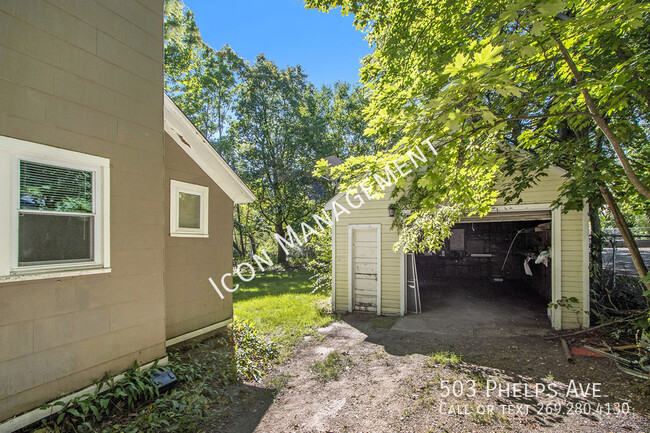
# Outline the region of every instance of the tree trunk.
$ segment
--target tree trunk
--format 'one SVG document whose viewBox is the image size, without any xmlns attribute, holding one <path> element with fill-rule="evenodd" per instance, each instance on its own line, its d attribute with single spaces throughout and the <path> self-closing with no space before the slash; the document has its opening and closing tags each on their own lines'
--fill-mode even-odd
<svg viewBox="0 0 650 433">
<path fill-rule="evenodd" d="M 252 234 L 249 233 L 248 235 L 251 245 L 251 251 L 253 255 L 256 255 L 257 253 L 257 245 L 254 238 Z"/>
<path fill-rule="evenodd" d="M 597 105 L 591 96 L 587 88 L 583 87 L 581 91 L 590 114 L 597 126 L 605 136 L 610 143 L 617 156 L 625 174 L 630 182 L 641 195 L 650 198 L 650 188 L 641 182 L 634 170 L 624 150 L 621 142 L 609 125 L 598 109 Z M 552 35 L 565 61 L 569 67 L 576 82 L 580 85 L 584 80 L 581 72 L 577 67 L 570 54 L 560 39 L 557 35 Z"/>
<path fill-rule="evenodd" d="M 278 241 L 277 245 L 278 257 L 277 261 L 280 266 L 286 267 L 287 263 L 287 257 L 285 251 L 282 247 Z M 285 237 L 286 234 L 282 223 L 275 223 L 275 233 L 283 237 Z"/>
<path fill-rule="evenodd" d="M 235 240 L 233 238 L 233 247 L 235 251 L 236 251 L 239 256 L 243 256 L 242 253 Z"/>
<path fill-rule="evenodd" d="M 647 268 L 643 260 L 636 242 L 623 215 L 620 210 L 610 190 L 606 187 L 601 185 L 599 188 L 604 199 L 614 218 L 616 224 L 630 253 L 636 269 L 640 277 L 643 278 L 647 275 Z M 644 284 L 647 289 L 650 290 L 650 282 L 646 281 Z"/>
<path fill-rule="evenodd" d="M 590 251 L 591 255 L 591 262 L 593 266 L 591 274 L 592 278 L 591 279 L 594 291 L 600 292 L 603 276 L 603 269 L 602 254 L 603 250 L 602 237 L 602 228 L 599 215 L 599 206 L 590 204 L 589 211 L 589 215 L 591 226 L 591 230 L 590 243 L 591 247 Z"/>
<path fill-rule="evenodd" d="M 241 250 L 242 256 L 246 256 L 246 249 L 243 235 L 242 231 L 241 216 L 240 204 L 236 204 L 236 216 L 238 224 L 236 229 L 238 233 L 239 237 L 239 243 L 241 247 Z"/>
</svg>

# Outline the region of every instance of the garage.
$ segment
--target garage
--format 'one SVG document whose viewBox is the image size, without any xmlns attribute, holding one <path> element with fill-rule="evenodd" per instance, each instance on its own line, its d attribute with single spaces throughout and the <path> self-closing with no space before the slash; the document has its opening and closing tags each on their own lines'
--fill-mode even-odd
<svg viewBox="0 0 650 433">
<path fill-rule="evenodd" d="M 435 332 L 470 334 L 492 332 L 543 329 L 551 327 L 548 305 L 552 298 L 552 225 L 550 211 L 494 215 L 478 220 L 467 219 L 454 226 L 451 237 L 447 239 L 442 249 L 436 252 L 410 255 L 406 258 L 407 284 L 407 313 L 423 313 L 420 317 L 408 321 L 412 325 L 420 321 L 420 327 Z"/>
<path fill-rule="evenodd" d="M 332 217 L 332 309 L 340 313 L 360 311 L 370 314 L 402 316 L 392 329 L 463 334 L 547 332 L 550 327 L 554 329 L 569 329 L 589 326 L 589 214 L 587 205 L 578 210 L 556 206 L 558 192 L 565 180 L 565 172 L 557 167 L 549 167 L 539 182 L 522 192 L 518 203 L 510 204 L 499 198 L 486 216 L 463 218 L 453 229 L 453 233 L 440 251 L 414 255 L 396 249 L 400 234 L 394 223 L 393 197 L 388 189 L 382 197 L 367 201 L 357 207 L 350 206 L 345 193 L 337 194 L 326 206 Z M 548 303 L 563 301 L 564 307 L 548 310 Z"/>
</svg>

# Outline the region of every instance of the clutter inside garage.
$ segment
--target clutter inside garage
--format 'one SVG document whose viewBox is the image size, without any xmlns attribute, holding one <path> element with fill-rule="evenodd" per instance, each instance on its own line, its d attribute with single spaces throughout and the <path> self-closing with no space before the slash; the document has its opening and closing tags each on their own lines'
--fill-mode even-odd
<svg viewBox="0 0 650 433">
<path fill-rule="evenodd" d="M 551 222 L 544 220 L 523 221 L 476 222 L 460 223 L 453 228 L 451 236 L 440 251 L 415 255 L 415 261 L 421 309 L 426 311 L 445 301 L 445 297 L 460 296 L 493 301 L 501 299 L 544 312 L 551 299 Z M 409 298 L 409 306 L 413 304 Z"/>
</svg>

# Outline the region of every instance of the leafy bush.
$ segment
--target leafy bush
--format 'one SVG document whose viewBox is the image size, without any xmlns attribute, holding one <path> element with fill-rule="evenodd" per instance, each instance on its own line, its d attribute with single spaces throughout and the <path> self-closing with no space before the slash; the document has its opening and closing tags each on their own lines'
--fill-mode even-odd
<svg viewBox="0 0 650 433">
<path fill-rule="evenodd" d="M 160 397 L 144 408 L 139 411 L 128 425 L 113 425 L 110 430 L 105 428 L 104 432 L 115 431 L 144 432 L 175 431 L 192 432 L 198 430 L 203 419 L 210 415 L 209 408 L 213 401 L 205 393 L 206 383 L 201 383 L 188 388 L 175 389 L 167 395 Z"/>
<path fill-rule="evenodd" d="M 328 292 L 332 286 L 332 263 L 331 232 L 327 231 L 324 233 L 320 233 L 311 237 L 309 243 L 315 255 L 311 261 L 307 263 L 306 269 L 310 271 L 314 274 L 311 278 L 312 293 L 319 291 Z"/>
<path fill-rule="evenodd" d="M 200 430 L 206 417 L 211 419 L 228 410 L 228 387 L 241 379 L 259 380 L 277 354 L 275 343 L 264 340 L 248 322 L 235 318 L 229 332 L 232 344 L 228 344 L 222 339 L 215 339 L 196 345 L 191 351 L 170 353 L 169 362 L 165 367 L 173 372 L 178 380 L 178 385 L 161 395 L 157 387 L 151 380 L 153 373 L 160 368 L 156 366 L 147 370 L 139 370 L 137 363 L 129 370 L 123 374 L 124 378 L 119 382 L 108 378 L 98 382 L 94 393 L 81 396 L 66 403 L 56 402 L 52 406 L 61 406 L 62 410 L 53 417 L 42 422 L 42 432 L 74 431 L 79 432 L 100 431 L 105 433 L 114 432 L 146 432 L 173 431 L 192 432 Z M 119 417 L 111 422 L 106 419 L 115 415 Z"/>
<path fill-rule="evenodd" d="M 173 372 L 178 379 L 178 385 L 162 395 L 150 379 L 156 368 L 139 371 L 136 363 L 131 370 L 124 373 L 124 380 L 117 382 L 106 379 L 97 384 L 96 392 L 76 398 L 68 403 L 54 403 L 55 406 L 63 406 L 63 410 L 56 417 L 43 421 L 44 431 L 54 432 L 65 431 L 86 432 L 90 431 L 115 432 L 146 432 L 175 431 L 192 432 L 198 430 L 206 417 L 214 418 L 219 412 L 227 409 L 227 405 L 212 407 L 215 402 L 227 401 L 227 388 L 239 380 L 234 356 L 232 352 L 224 349 L 224 340 L 220 339 L 207 343 L 201 343 L 193 348 L 194 357 L 188 352 L 169 353 L 169 362 L 165 367 Z M 106 420 L 110 416 L 117 415 L 119 420 L 111 423 Z M 102 393 L 98 392 L 103 386 L 109 388 Z M 121 416 L 129 414 L 127 423 Z"/>
<path fill-rule="evenodd" d="M 105 378 L 98 382 L 93 393 L 80 396 L 65 403 L 60 401 L 55 403 L 42 405 L 41 409 L 60 406 L 61 410 L 55 418 L 48 423 L 58 428 L 68 429 L 72 428 L 79 431 L 92 431 L 91 422 L 96 422 L 108 415 L 116 408 L 127 407 L 132 410 L 138 402 L 152 399 L 159 395 L 157 387 L 150 379 L 157 367 L 145 370 L 140 370 L 136 361 L 132 368 L 123 373 L 123 379 L 118 382 L 112 379 Z M 43 424 L 47 427 L 48 421 L 44 420 Z M 108 389 L 101 393 L 104 388 Z"/>
<path fill-rule="evenodd" d="M 193 358 L 187 354 L 171 353 L 168 366 L 179 380 L 178 385 L 149 403 L 134 414 L 128 424 L 123 425 L 115 424 L 102 432 L 107 433 L 111 431 L 144 432 L 175 431 L 190 432 L 198 431 L 206 417 L 212 417 L 216 415 L 211 407 L 214 403 L 225 399 L 226 390 L 229 385 L 237 381 L 237 375 L 232 354 L 227 351 L 214 349 L 205 344 L 198 344 L 199 356 Z M 216 410 L 225 410 L 220 405 Z"/>
<path fill-rule="evenodd" d="M 237 373 L 241 379 L 246 380 L 258 381 L 269 367 L 271 363 L 278 355 L 278 351 L 274 342 L 265 340 L 258 332 L 252 324 L 247 321 L 234 317 L 233 322 L 230 326 L 230 334 L 235 347 L 235 357 Z"/>
</svg>

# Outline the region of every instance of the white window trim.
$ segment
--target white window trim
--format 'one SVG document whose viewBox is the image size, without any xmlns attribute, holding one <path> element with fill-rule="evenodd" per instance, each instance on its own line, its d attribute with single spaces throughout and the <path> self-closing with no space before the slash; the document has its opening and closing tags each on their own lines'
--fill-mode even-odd
<svg viewBox="0 0 650 433">
<path fill-rule="evenodd" d="M 175 237 L 184 237 L 205 238 L 209 237 L 208 227 L 209 193 L 209 188 L 205 186 L 193 184 L 175 180 L 170 180 L 170 236 Z M 179 220 L 178 216 L 179 210 L 178 206 L 179 202 L 179 193 L 183 192 L 200 196 L 200 228 L 196 229 L 186 228 L 179 227 Z"/>
<path fill-rule="evenodd" d="M 11 246 L 0 252 L 0 283 L 93 274 L 110 272 L 110 163 L 109 159 L 8 137 L 0 136 L 0 185 L 8 185 L 10 188 L 0 188 L 0 200 L 11 205 L 0 211 L 0 244 Z M 93 205 L 95 217 L 94 224 L 94 260 L 90 262 L 52 264 L 45 265 L 18 266 L 18 223 L 19 197 L 19 163 L 20 159 L 28 161 L 67 168 L 84 170 L 93 172 Z"/>
</svg>

